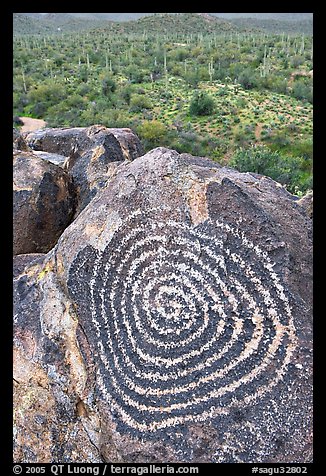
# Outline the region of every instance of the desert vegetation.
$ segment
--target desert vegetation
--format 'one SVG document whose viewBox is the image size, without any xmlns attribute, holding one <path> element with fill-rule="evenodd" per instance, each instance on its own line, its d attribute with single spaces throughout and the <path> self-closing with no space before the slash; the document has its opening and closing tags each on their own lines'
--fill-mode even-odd
<svg viewBox="0 0 326 476">
<path fill-rule="evenodd" d="M 14 34 L 14 80 L 13 103 L 15 116 L 27 116 L 46 120 L 50 127 L 102 124 L 108 127 L 131 127 L 141 138 L 146 151 L 157 146 L 165 146 L 196 155 L 207 156 L 223 164 L 228 164 L 240 169 L 266 174 L 279 181 L 290 191 L 300 195 L 312 187 L 312 79 L 313 59 L 312 36 L 301 31 L 277 33 L 256 29 L 251 26 L 218 20 L 208 20 L 195 14 L 188 14 L 184 17 L 165 14 L 122 23 L 111 23 L 87 30 L 43 32 L 37 34 Z"/>
</svg>

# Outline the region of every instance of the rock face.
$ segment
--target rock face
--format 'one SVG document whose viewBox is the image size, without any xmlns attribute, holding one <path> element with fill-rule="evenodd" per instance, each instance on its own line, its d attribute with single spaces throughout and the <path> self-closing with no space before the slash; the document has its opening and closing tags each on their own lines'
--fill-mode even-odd
<svg viewBox="0 0 326 476">
<path fill-rule="evenodd" d="M 64 167 L 64 165 L 67 159 L 67 157 L 59 154 L 52 153 L 41 151 L 34 151 L 34 153 L 36 156 L 41 158 L 61 167 Z"/>
<path fill-rule="evenodd" d="M 108 130 L 112 133 L 119 142 L 126 160 L 133 160 L 141 156 L 144 152 L 143 148 L 139 139 L 131 129 L 127 128 L 109 128 Z"/>
<path fill-rule="evenodd" d="M 15 448 L 14 461 L 19 462 L 96 462 L 101 460 L 119 462 L 310 462 L 312 458 L 312 289 L 312 224 L 304 209 L 280 186 L 269 178 L 221 167 L 209 160 L 158 148 L 132 162 L 119 165 L 107 188 L 102 190 L 63 233 L 55 247 L 42 259 L 32 261 L 15 279 Z"/>
<path fill-rule="evenodd" d="M 29 148 L 25 140 L 18 130 L 15 128 L 13 128 L 13 150 L 29 151 Z"/>
<path fill-rule="evenodd" d="M 48 128 L 42 129 L 25 134 L 25 139 L 28 145 L 34 150 L 42 151 L 59 154 L 65 156 L 69 156 L 73 151 L 79 154 L 89 149 L 92 144 L 92 140 L 87 133 L 88 128 L 77 127 L 75 128 Z"/>
<path fill-rule="evenodd" d="M 299 204 L 303 207 L 310 218 L 313 218 L 313 191 L 310 191 L 299 200 L 298 201 Z"/>
<path fill-rule="evenodd" d="M 39 158 L 32 153 L 16 151 L 13 157 L 13 177 L 14 181 L 13 202 L 13 248 L 14 254 L 35 253 L 46 253 L 54 246 L 60 235 L 72 219 L 75 209 L 75 195 L 72 181 L 68 174 L 59 167 Z"/>
<path fill-rule="evenodd" d="M 13 258 L 13 276 L 16 277 L 23 273 L 26 267 L 32 263 L 42 261 L 45 255 L 44 253 L 27 253 L 29 254 L 24 254 L 14 255 Z"/>
<path fill-rule="evenodd" d="M 130 161 L 143 154 L 143 149 L 139 139 L 130 128 L 108 128 L 98 125 L 87 127 L 63 128 L 47 128 L 25 134 L 26 141 L 31 148 L 35 150 L 59 154 L 65 156 L 76 155 L 80 156 L 88 150 L 100 145 L 106 146 L 103 136 L 109 136 L 112 134 L 118 141 L 123 151 L 123 158 Z M 120 154 L 118 159 L 114 150 L 111 150 L 111 161 L 121 160 Z"/>
<path fill-rule="evenodd" d="M 115 172 L 116 166 L 124 160 L 130 161 L 141 155 L 142 149 L 139 139 L 130 129 L 109 129 L 99 125 L 95 125 L 87 128 L 81 127 L 64 129 L 58 128 L 40 130 L 26 135 L 26 141 L 32 149 L 52 154 L 58 154 L 67 158 L 64 167 L 73 178 L 77 190 L 78 200 L 76 215 L 80 213 L 96 195 L 98 191 L 106 187 L 108 181 Z M 53 157 L 46 158 L 53 161 Z"/>
</svg>

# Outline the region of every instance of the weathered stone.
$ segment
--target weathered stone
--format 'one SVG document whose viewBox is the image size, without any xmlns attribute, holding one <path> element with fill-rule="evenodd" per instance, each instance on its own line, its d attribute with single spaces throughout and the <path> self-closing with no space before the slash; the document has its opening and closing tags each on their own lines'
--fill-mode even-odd
<svg viewBox="0 0 326 476">
<path fill-rule="evenodd" d="M 34 151 L 34 154 L 38 157 L 44 160 L 46 160 L 52 163 L 61 167 L 64 167 L 64 165 L 67 159 L 67 157 L 59 154 L 52 153 L 41 151 Z"/>
<path fill-rule="evenodd" d="M 107 132 L 105 128 L 94 129 L 93 138 L 94 138 L 92 147 L 80 154 L 77 153 L 71 154 L 65 163 L 65 169 L 73 178 L 76 188 L 78 196 L 78 202 L 76 210 L 76 216 L 84 209 L 97 194 L 100 191 L 105 188 L 109 180 L 114 173 L 118 165 L 123 162 L 124 158 L 120 144 L 113 134 Z"/>
<path fill-rule="evenodd" d="M 16 277 L 21 274 L 24 270 L 26 266 L 30 265 L 32 263 L 37 263 L 41 261 L 43 261 L 45 254 L 43 253 L 30 253 L 28 254 L 20 254 L 13 257 L 13 276 Z"/>
<path fill-rule="evenodd" d="M 29 149 L 29 148 L 25 140 L 18 130 L 15 128 L 13 128 L 13 149 L 15 150 L 28 151 Z"/>
<path fill-rule="evenodd" d="M 300 199 L 298 200 L 298 204 L 303 207 L 307 214 L 310 218 L 313 218 L 313 191 L 310 191 Z"/>
<path fill-rule="evenodd" d="M 68 174 L 59 167 L 41 159 L 29 152 L 22 152 L 16 151 L 13 157 L 13 177 L 14 181 L 13 202 L 13 248 L 14 254 L 36 253 L 44 253 L 50 250 L 56 243 L 60 235 L 73 217 L 75 206 L 75 195 L 72 181 Z"/>
<path fill-rule="evenodd" d="M 24 348 L 25 368 L 35 369 L 26 376 L 17 362 L 18 399 L 23 402 L 27 384 L 37 386 L 39 394 L 34 393 L 27 402 L 44 401 L 43 388 L 51 390 L 53 417 L 41 428 L 34 423 L 26 447 L 37 455 L 31 457 L 18 441 L 17 453 L 25 460 L 37 458 L 38 447 L 46 459 L 80 461 L 73 451 L 77 446 L 84 455 L 92 443 L 93 452 L 86 461 L 102 457 L 105 461 L 126 462 L 274 462 L 305 463 L 312 460 L 312 335 L 311 308 L 312 254 L 311 221 L 302 208 L 285 189 L 269 178 L 222 167 L 209 160 L 158 148 L 130 163 L 121 163 L 109 184 L 62 234 L 57 244 L 41 264 L 31 264 L 15 281 L 15 317 L 17 348 Z M 19 415 L 16 435 L 26 435 L 26 421 Z M 65 449 L 67 431 L 62 431 L 65 424 L 70 432 L 70 448 Z M 35 420 L 35 407 L 30 404 L 27 409 Z M 44 417 L 48 408 L 43 402 L 40 412 Z M 37 445 L 36 434 L 47 443 Z M 81 436 L 74 430 L 82 427 Z"/>
<path fill-rule="evenodd" d="M 144 151 L 140 141 L 137 135 L 129 128 L 108 128 L 107 130 L 114 135 L 119 142 L 123 152 L 125 159 L 130 161 L 135 159 L 143 155 Z"/>
<path fill-rule="evenodd" d="M 33 261 L 25 273 L 21 273 L 14 281 L 14 408 L 14 462 L 44 463 L 57 462 L 102 462 L 99 454 L 90 437 L 91 433 L 87 428 L 88 415 L 78 415 L 79 396 L 87 378 L 85 369 L 75 338 L 77 321 L 71 307 L 60 290 L 60 286 L 53 271 L 55 265 L 52 253 L 36 261 Z M 92 422 L 94 432 L 95 423 L 94 418 Z"/>
<path fill-rule="evenodd" d="M 75 153 L 81 154 L 87 150 L 92 146 L 93 142 L 92 139 L 87 132 L 93 128 L 78 127 L 73 128 L 48 128 L 42 129 L 25 134 L 25 139 L 28 145 L 34 150 L 42 151 L 67 156 L 74 152 Z"/>
<path fill-rule="evenodd" d="M 76 210 L 76 217 L 97 194 L 101 190 L 105 187 L 108 181 L 115 172 L 117 165 L 125 160 L 130 161 L 141 155 L 143 151 L 141 144 L 137 136 L 129 129 L 109 129 L 100 125 L 95 125 L 90 127 L 62 128 L 44 129 L 26 135 L 26 140 L 30 147 L 35 150 L 53 154 L 59 154 L 68 158 L 64 163 L 64 169 L 73 177 L 78 195 L 78 204 Z M 50 161 L 51 157 L 44 157 Z"/>
<path fill-rule="evenodd" d="M 101 125 L 95 125 L 88 127 L 62 128 L 47 128 L 25 134 L 26 143 L 34 150 L 43 151 L 68 156 L 70 155 L 79 156 L 98 145 L 103 145 L 103 135 L 113 135 L 118 141 L 123 153 L 123 159 L 128 160 L 133 160 L 143 154 L 143 149 L 140 141 L 137 135 L 129 128 L 107 128 Z M 113 150 L 111 161 L 116 160 Z"/>
</svg>

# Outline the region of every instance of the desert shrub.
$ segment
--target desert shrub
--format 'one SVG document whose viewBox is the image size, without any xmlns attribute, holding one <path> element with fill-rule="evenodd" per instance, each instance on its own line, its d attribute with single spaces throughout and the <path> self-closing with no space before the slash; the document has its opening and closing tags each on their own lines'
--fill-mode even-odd
<svg viewBox="0 0 326 476">
<path fill-rule="evenodd" d="M 311 103 L 313 102 L 313 89 L 311 80 L 306 78 L 300 78 L 295 81 L 294 82 L 293 86 L 292 95 L 297 99 L 301 100 L 305 100 Z"/>
<path fill-rule="evenodd" d="M 304 192 L 312 187 L 312 178 L 310 173 L 303 169 L 304 162 L 302 158 L 285 155 L 272 151 L 267 147 L 263 145 L 254 145 L 247 149 L 241 148 L 237 149 L 229 163 L 230 166 L 234 167 L 241 172 L 251 172 L 268 176 L 282 184 L 292 193 L 296 193 L 297 191 Z"/>
<path fill-rule="evenodd" d="M 246 68 L 240 73 L 238 77 L 238 81 L 244 89 L 248 90 L 254 88 L 257 84 L 257 80 L 255 72 L 251 69 L 250 68 Z"/>
<path fill-rule="evenodd" d="M 145 109 L 151 109 L 152 105 L 150 99 L 144 95 L 140 94 L 135 94 L 131 96 L 130 101 L 130 112 L 140 112 Z"/>
<path fill-rule="evenodd" d="M 113 93 L 116 89 L 116 84 L 114 80 L 109 76 L 107 76 L 103 78 L 101 82 L 102 93 L 104 96 L 108 96 Z"/>
<path fill-rule="evenodd" d="M 202 91 L 203 92 L 196 91 L 192 99 L 189 107 L 189 111 L 190 115 L 200 116 L 205 115 L 209 115 L 213 113 L 215 106 L 215 102 L 213 98 L 206 93 Z"/>
<path fill-rule="evenodd" d="M 167 131 L 166 126 L 162 122 L 155 120 L 144 120 L 141 124 L 137 129 L 137 134 L 138 132 L 140 138 L 144 141 L 144 145 L 145 149 L 152 148 L 159 146 L 162 139 L 165 135 Z"/>
<path fill-rule="evenodd" d="M 126 75 L 132 83 L 142 83 L 144 80 L 148 75 L 145 71 L 134 65 L 129 65 L 125 70 Z"/>
</svg>

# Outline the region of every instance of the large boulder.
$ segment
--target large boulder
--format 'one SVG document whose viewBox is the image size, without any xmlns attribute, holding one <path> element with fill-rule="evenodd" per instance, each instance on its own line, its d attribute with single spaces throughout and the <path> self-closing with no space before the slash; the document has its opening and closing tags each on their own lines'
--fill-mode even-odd
<svg viewBox="0 0 326 476">
<path fill-rule="evenodd" d="M 109 184 L 79 215 L 61 236 L 56 246 L 41 261 L 33 261 L 15 280 L 15 369 L 17 417 L 15 421 L 15 460 L 28 462 L 69 461 L 162 462 L 272 462 L 306 463 L 312 461 L 312 224 L 304 209 L 277 183 L 266 177 L 222 167 L 209 160 L 158 148 L 130 163 L 121 163 Z"/>
<path fill-rule="evenodd" d="M 143 155 L 144 151 L 141 143 L 137 135 L 129 128 L 111 128 L 107 129 L 112 133 L 119 142 L 123 152 L 125 159 L 130 161 L 135 159 Z"/>
<path fill-rule="evenodd" d="M 89 149 L 93 143 L 92 139 L 87 132 L 94 129 L 94 125 L 90 128 L 81 127 L 69 128 L 47 128 L 41 129 L 24 134 L 25 139 L 28 145 L 34 150 L 58 154 L 68 157 L 73 152 L 80 154 Z"/>
<path fill-rule="evenodd" d="M 96 195 L 99 191 L 106 187 L 108 181 L 115 172 L 117 165 L 125 160 L 133 160 L 143 152 L 139 139 L 130 129 L 109 129 L 99 125 L 87 127 L 43 129 L 26 135 L 26 142 L 36 151 L 41 151 L 50 154 L 57 154 L 68 158 L 60 163 L 69 174 L 73 177 L 77 192 L 78 200 L 76 211 L 76 217 Z M 52 155 L 48 160 L 54 160 Z"/>
<path fill-rule="evenodd" d="M 57 166 L 39 158 L 30 152 L 15 151 L 13 157 L 13 254 L 40 253 L 46 253 L 55 245 L 60 235 L 71 221 L 75 210 L 75 193 L 72 180 L 64 170 Z"/>
<path fill-rule="evenodd" d="M 130 161 L 142 155 L 144 151 L 137 135 L 129 128 L 107 128 L 101 125 L 95 125 L 88 127 L 60 128 L 48 128 L 42 129 L 25 134 L 25 139 L 28 145 L 34 150 L 42 151 L 59 154 L 65 156 L 76 155 L 80 156 L 87 151 L 99 145 L 106 145 L 103 141 L 103 135 L 111 136 L 111 134 L 117 139 L 123 154 L 123 158 Z M 111 155 L 111 161 L 116 160 L 116 151 L 112 148 Z"/>
</svg>

